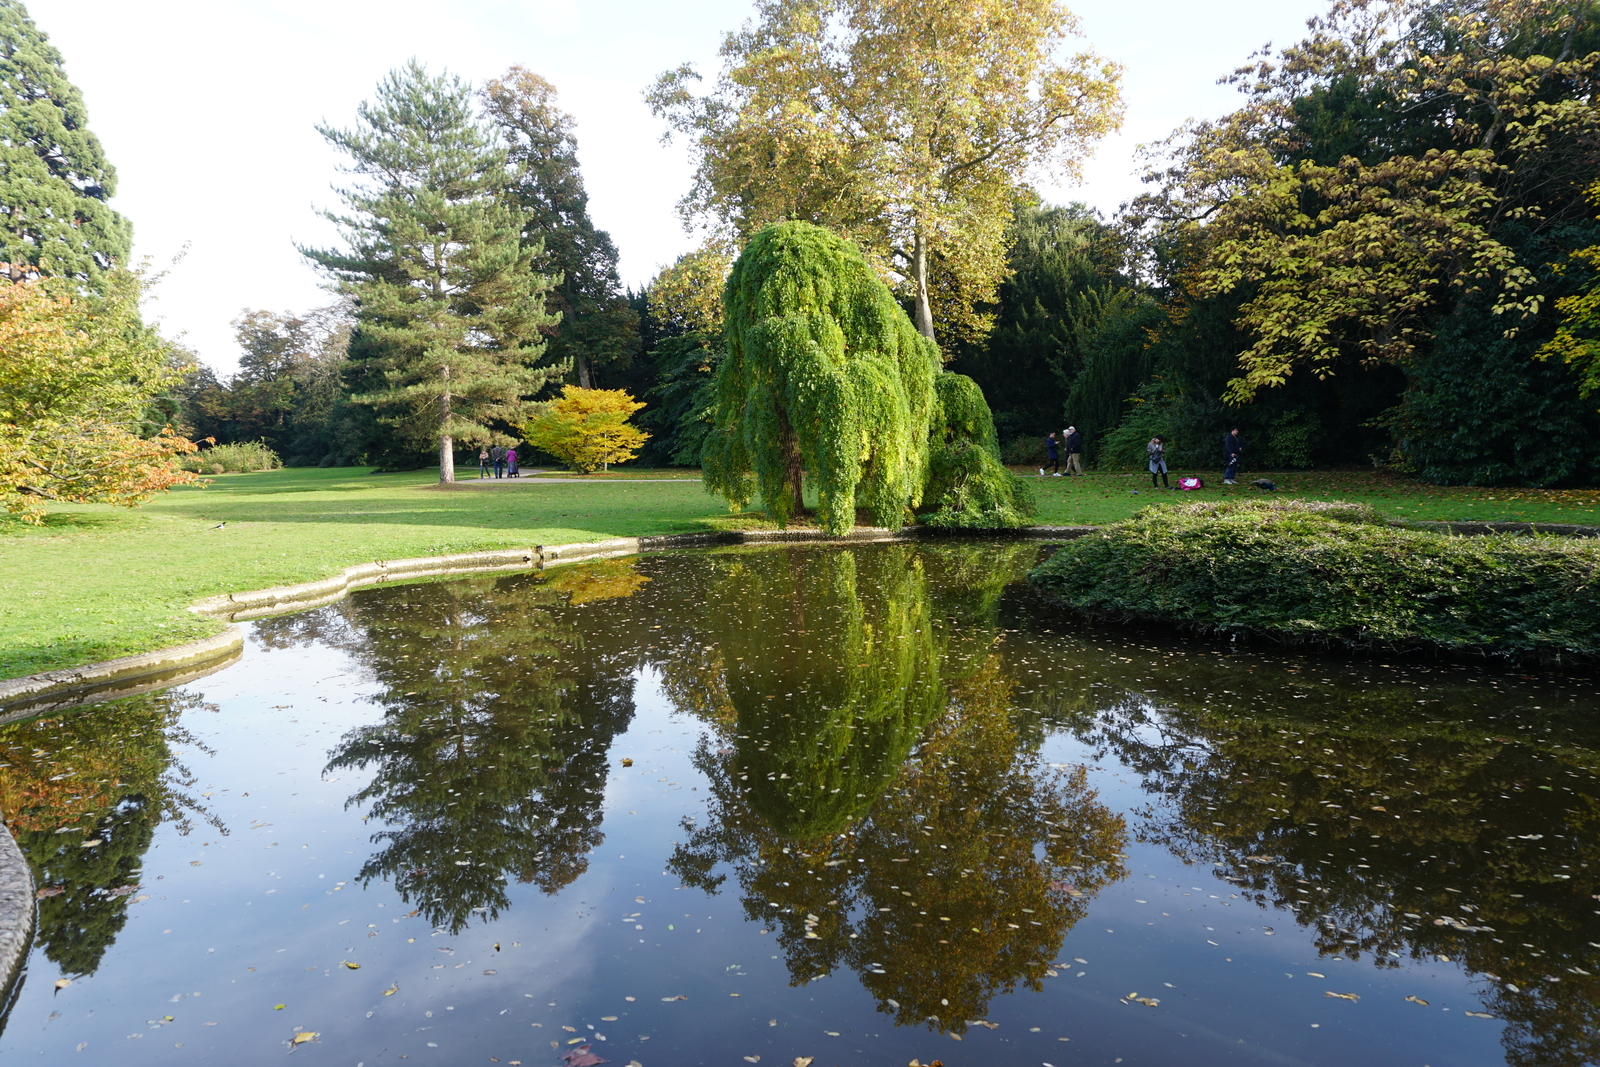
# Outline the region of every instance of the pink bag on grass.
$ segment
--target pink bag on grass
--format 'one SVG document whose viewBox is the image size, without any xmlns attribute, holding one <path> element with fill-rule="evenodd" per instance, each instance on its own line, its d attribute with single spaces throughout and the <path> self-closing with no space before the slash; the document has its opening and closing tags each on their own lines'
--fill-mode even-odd
<svg viewBox="0 0 1600 1067">
<path fill-rule="evenodd" d="M 1178 480 L 1178 488 L 1185 491 L 1192 490 L 1198 490 L 1203 488 L 1203 482 L 1198 476 L 1180 476 Z"/>
</svg>

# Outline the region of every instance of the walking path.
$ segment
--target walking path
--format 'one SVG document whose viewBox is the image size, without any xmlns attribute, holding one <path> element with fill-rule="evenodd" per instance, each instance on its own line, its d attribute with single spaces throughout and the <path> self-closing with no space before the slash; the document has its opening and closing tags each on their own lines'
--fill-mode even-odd
<svg viewBox="0 0 1600 1067">
<path fill-rule="evenodd" d="M 524 471 L 518 478 L 479 478 L 472 476 L 459 477 L 453 485 L 467 487 L 492 488 L 504 488 L 508 486 L 541 483 L 594 484 L 608 484 L 646 482 L 699 482 L 699 477 L 657 478 L 618 478 L 571 476 L 552 474 L 540 471 Z"/>
</svg>

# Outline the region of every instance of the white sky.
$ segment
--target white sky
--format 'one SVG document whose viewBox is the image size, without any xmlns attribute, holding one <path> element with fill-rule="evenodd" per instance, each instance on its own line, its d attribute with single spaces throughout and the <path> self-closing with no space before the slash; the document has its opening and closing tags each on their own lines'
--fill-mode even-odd
<svg viewBox="0 0 1600 1067">
<path fill-rule="evenodd" d="M 29 12 L 65 56 L 67 73 L 86 95 L 91 124 L 120 175 L 114 206 L 134 223 L 135 253 L 165 266 L 187 244 L 188 256 L 170 270 L 152 312 L 221 373 L 237 365 L 230 323 L 244 307 L 300 311 L 329 301 L 319 278 L 293 245 L 328 243 L 333 234 L 313 208 L 337 206 L 330 188 L 341 160 L 312 128 L 319 120 L 346 126 L 384 73 L 412 56 L 480 83 L 518 62 L 555 83 L 564 109 L 573 114 L 592 216 L 618 243 L 623 281 L 637 286 L 692 246 L 673 209 L 691 173 L 683 145 L 659 146 L 660 126 L 642 102 L 642 92 L 658 73 L 687 60 L 712 75 L 721 35 L 751 15 L 751 0 L 577 2 L 568 0 L 203 0 L 28 0 Z M 1068 0 L 1081 19 L 1085 44 L 1125 65 L 1126 122 L 1122 133 L 1102 144 L 1079 186 L 1041 189 L 1049 201 L 1083 200 L 1110 213 L 1136 189 L 1135 146 L 1162 138 L 1186 118 L 1218 115 L 1233 107 L 1235 93 L 1214 83 L 1264 43 L 1285 44 L 1301 36 L 1306 18 L 1326 8 L 1324 0 Z"/>
</svg>

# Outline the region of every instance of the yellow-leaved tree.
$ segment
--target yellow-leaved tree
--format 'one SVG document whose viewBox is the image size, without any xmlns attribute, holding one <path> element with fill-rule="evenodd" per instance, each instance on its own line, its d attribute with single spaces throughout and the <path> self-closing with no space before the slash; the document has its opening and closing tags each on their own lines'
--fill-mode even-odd
<svg viewBox="0 0 1600 1067">
<path fill-rule="evenodd" d="M 178 469 L 175 458 L 197 448 L 191 441 L 149 422 L 152 401 L 179 377 L 168 345 L 139 316 L 140 277 L 126 272 L 108 273 L 103 293 L 87 294 L 50 280 L 0 285 L 0 502 L 28 522 L 40 522 L 49 502 L 101 502 L 133 507 L 170 486 L 196 480 L 196 475 Z"/>
<path fill-rule="evenodd" d="M 650 434 L 628 423 L 631 416 L 645 406 L 624 390 L 587 389 L 568 385 L 559 399 L 545 403 L 537 416 L 522 428 L 525 437 L 534 447 L 563 461 L 580 473 L 589 474 L 609 463 L 619 463 L 632 459 Z"/>
<path fill-rule="evenodd" d="M 1062 56 L 1078 22 L 1059 0 L 760 0 L 754 20 L 722 42 L 723 72 L 709 95 L 696 95 L 697 72 L 687 65 L 661 75 L 646 97 L 654 111 L 688 139 L 699 164 L 693 188 L 681 206 L 687 219 L 708 221 L 739 244 L 766 225 L 781 220 L 811 221 L 856 240 L 879 268 L 900 278 L 921 334 L 971 338 L 986 333 L 990 320 L 982 310 L 1006 273 L 1005 235 L 1020 188 L 1032 173 L 1074 176 L 1092 144 L 1120 125 L 1119 67 L 1089 51 Z"/>
</svg>

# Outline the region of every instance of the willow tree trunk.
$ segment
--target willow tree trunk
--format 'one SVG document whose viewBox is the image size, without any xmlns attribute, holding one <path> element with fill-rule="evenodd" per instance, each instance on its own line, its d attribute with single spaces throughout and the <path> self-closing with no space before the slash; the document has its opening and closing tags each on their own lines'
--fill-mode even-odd
<svg viewBox="0 0 1600 1067">
<path fill-rule="evenodd" d="M 780 444 L 785 464 L 785 482 L 792 499 L 790 515 L 795 518 L 801 517 L 804 513 L 802 457 L 797 435 L 790 424 L 786 414 L 780 410 Z"/>
<path fill-rule="evenodd" d="M 934 330 L 928 291 L 928 261 L 926 244 L 920 230 L 913 237 L 912 262 L 912 279 L 915 289 L 914 324 L 919 333 L 930 340 L 935 340 Z"/>
<path fill-rule="evenodd" d="M 445 388 L 441 397 L 441 424 L 439 480 L 441 484 L 453 484 L 455 480 L 453 449 L 453 439 L 449 431 L 452 413 L 451 408 L 450 375 L 449 366 L 444 366 L 443 373 Z"/>
</svg>

